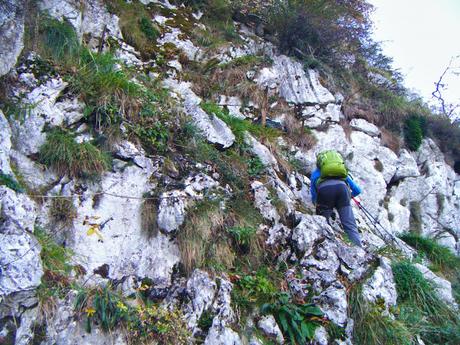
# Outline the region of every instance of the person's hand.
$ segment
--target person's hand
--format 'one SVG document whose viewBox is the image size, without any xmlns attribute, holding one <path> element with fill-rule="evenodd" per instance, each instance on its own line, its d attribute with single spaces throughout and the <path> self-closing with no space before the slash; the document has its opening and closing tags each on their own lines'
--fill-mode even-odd
<svg viewBox="0 0 460 345">
<path fill-rule="evenodd" d="M 354 197 L 352 198 L 358 206 L 361 205 L 361 199 L 358 197 Z"/>
</svg>

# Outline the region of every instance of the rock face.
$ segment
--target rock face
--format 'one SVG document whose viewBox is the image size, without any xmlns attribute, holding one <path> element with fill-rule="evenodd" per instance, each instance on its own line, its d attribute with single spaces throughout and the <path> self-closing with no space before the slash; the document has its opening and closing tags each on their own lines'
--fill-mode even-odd
<svg viewBox="0 0 460 345">
<path fill-rule="evenodd" d="M 274 56 L 274 62 L 272 67 L 262 69 L 257 79 L 257 84 L 270 88 L 278 88 L 280 96 L 286 99 L 287 102 L 297 104 L 325 104 L 335 102 L 334 96 L 325 88 L 321 85 L 318 79 L 318 73 L 314 70 L 308 70 L 308 74 L 306 74 L 301 64 L 284 55 Z"/>
<path fill-rule="evenodd" d="M 185 112 L 193 118 L 195 124 L 203 133 L 209 142 L 219 144 L 224 148 L 230 147 L 235 142 L 235 136 L 225 123 L 220 119 L 214 115 L 209 116 L 200 106 L 201 100 L 191 89 L 191 83 L 179 82 L 177 80 L 169 79 L 165 81 L 165 86 L 174 91 L 178 96 L 182 98 Z"/>
<path fill-rule="evenodd" d="M 182 52 L 181 56 L 168 56 L 161 66 L 158 60 L 142 61 L 141 54 L 127 43 L 120 30 L 118 17 L 110 13 L 102 0 L 73 1 L 39 0 L 37 6 L 59 20 L 66 20 L 74 27 L 79 38 L 91 49 L 106 49 L 109 42 L 119 60 L 119 69 L 128 64 L 134 82 L 157 79 L 210 144 L 215 146 L 226 159 L 243 152 L 246 157 L 257 157 L 265 167 L 256 178 L 243 171 L 232 172 L 247 185 L 239 191 L 210 158 L 197 163 L 171 139 L 168 155 L 144 148 L 130 130 L 132 119 L 122 119 L 119 138 L 108 144 L 114 163 L 99 179 L 75 179 L 58 176 L 37 161 L 40 148 L 52 128 L 63 127 L 76 134 L 78 142 L 98 141 L 101 133 L 92 132 L 84 115 L 86 106 L 70 87 L 64 72 L 36 75 L 39 58 L 32 52 L 10 74 L 12 80 L 5 97 L 20 108 L 18 114 L 5 106 L 0 113 L 0 344 L 6 337 L 16 344 L 32 344 L 40 312 L 36 291 L 44 275 L 40 246 L 33 233 L 38 224 L 59 243 L 74 253 L 72 263 L 80 269 L 70 278 L 88 288 L 113 284 L 124 297 L 138 295 L 147 281 L 150 287 L 149 297 L 167 308 L 181 310 L 191 334 L 205 344 L 260 344 L 260 331 L 280 345 L 286 340 L 272 315 L 249 314 L 246 326 L 240 323 L 233 298 L 253 269 L 236 274 L 230 266 L 222 270 L 219 264 L 196 268 L 189 277 L 182 271 L 180 235 L 192 205 L 201 201 L 218 201 L 229 217 L 219 225 L 211 242 L 228 244 L 231 254 L 250 260 L 253 251 L 226 230 L 236 226 L 256 231 L 259 248 L 273 264 L 285 267 L 282 291 L 289 291 L 294 301 L 313 300 L 323 311 L 327 319 L 346 330 L 346 340 L 331 339 L 323 326 L 317 329 L 314 341 L 318 344 L 350 344 L 354 324 L 349 315 L 348 288 L 362 282 L 364 300 L 383 305 L 390 316 L 397 299 L 390 259 L 374 251 L 387 245 L 401 249 L 403 256 L 410 258 L 414 251 L 393 236 L 413 229 L 440 242 L 460 254 L 460 177 L 444 161 L 444 156 L 432 140 L 426 139 L 417 152 L 402 151 L 395 153 L 382 144 L 380 129 L 363 119 L 353 119 L 343 128 L 342 96 L 333 94 L 322 85 L 318 71 L 305 68 L 295 59 L 277 53 L 273 45 L 254 35 L 251 29 L 240 23 L 234 25 L 241 40 L 238 45 L 230 43 L 211 50 L 198 46 L 196 34 L 207 29 L 199 22 L 200 14 L 187 13 L 185 23 L 169 24 L 185 10 L 166 1 L 142 1 L 152 22 L 161 29 L 156 45 L 174 44 Z M 241 94 L 237 96 L 222 90 L 211 99 L 203 99 L 195 94 L 189 68 L 216 62 L 219 70 L 228 62 L 249 55 L 262 55 L 268 59 L 249 67 L 238 66 L 241 78 L 252 87 L 268 90 L 272 113 L 279 104 L 283 110 L 275 117 L 281 121 L 292 111 L 317 139 L 310 149 L 299 149 L 284 136 L 276 142 L 245 132 L 244 143 L 236 142 L 232 128 L 214 114 L 208 114 L 201 107 L 201 102 L 212 100 L 229 109 L 230 115 L 245 121 L 257 117 L 258 107 Z M 354 206 L 357 223 L 365 244 L 365 250 L 349 245 L 338 222 L 314 215 L 315 207 L 311 202 L 309 174 L 315 169 L 317 153 L 333 148 L 343 155 L 350 173 L 363 190 L 360 196 L 368 212 L 367 216 Z M 41 345 L 108 344 L 125 345 L 127 341 L 120 329 L 105 333 L 98 325 L 88 335 L 74 311 L 76 292 L 69 288 L 66 295 L 54 300 L 56 310 L 48 319 L 47 337 Z M 7 0 L 0 3 L 0 77 L 12 69 L 23 47 L 24 5 L 17 1 Z M 422 265 L 416 265 L 425 277 L 436 284 L 436 291 L 445 302 L 457 308 L 450 283 Z M 52 217 L 53 199 L 65 197 L 77 215 L 59 228 Z M 263 216 L 249 226 L 235 214 L 237 207 L 229 204 L 242 197 Z M 21 184 L 24 193 L 11 189 L 11 179 Z M 177 119 L 168 119 L 172 128 Z"/>
<path fill-rule="evenodd" d="M 0 5 L 0 77 L 8 73 L 12 67 L 16 64 L 17 59 L 22 50 L 24 45 L 23 41 L 24 33 L 24 18 L 25 12 L 23 2 L 18 0 L 4 0 Z"/>
</svg>

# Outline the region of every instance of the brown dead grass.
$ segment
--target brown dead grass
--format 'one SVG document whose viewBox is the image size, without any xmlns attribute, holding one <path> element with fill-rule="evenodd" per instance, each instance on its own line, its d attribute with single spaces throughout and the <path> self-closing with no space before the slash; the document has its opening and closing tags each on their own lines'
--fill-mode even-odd
<svg viewBox="0 0 460 345">
<path fill-rule="evenodd" d="M 381 141 L 382 145 L 389 148 L 394 152 L 398 154 L 401 148 L 402 144 L 401 138 L 395 134 L 388 130 L 384 128 L 380 128 L 381 134 Z"/>
</svg>

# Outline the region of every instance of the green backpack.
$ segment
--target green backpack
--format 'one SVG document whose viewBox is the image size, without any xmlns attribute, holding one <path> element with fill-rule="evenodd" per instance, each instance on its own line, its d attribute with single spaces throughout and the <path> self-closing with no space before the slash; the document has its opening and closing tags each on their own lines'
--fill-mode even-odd
<svg viewBox="0 0 460 345">
<path fill-rule="evenodd" d="M 333 150 L 329 150 L 321 152 L 317 156 L 317 166 L 320 170 L 321 175 L 319 181 L 324 180 L 330 178 L 335 178 L 344 179 L 348 176 L 348 172 L 345 163 L 341 154 Z"/>
</svg>

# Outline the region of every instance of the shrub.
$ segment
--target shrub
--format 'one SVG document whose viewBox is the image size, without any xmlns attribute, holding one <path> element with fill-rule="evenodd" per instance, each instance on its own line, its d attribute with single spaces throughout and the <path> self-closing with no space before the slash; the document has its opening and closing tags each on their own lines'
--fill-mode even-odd
<svg viewBox="0 0 460 345">
<path fill-rule="evenodd" d="M 121 0 L 106 0 L 105 2 L 109 11 L 117 15 L 119 19 L 119 23 L 122 34 L 125 41 L 141 53 L 142 58 L 147 59 L 155 57 L 156 50 L 158 49 L 155 43 L 160 34 L 159 29 L 150 21 L 151 15 L 146 6 L 139 2 L 128 2 Z"/>
<path fill-rule="evenodd" d="M 3 185 L 15 191 L 15 192 L 22 193 L 25 191 L 23 187 L 18 183 L 14 177 L 8 174 L 4 174 L 3 172 L 0 172 L 0 185 Z"/>
<path fill-rule="evenodd" d="M 249 176 L 254 177 L 258 176 L 264 171 L 265 167 L 265 166 L 262 162 L 259 157 L 252 157 L 254 158 L 250 158 L 248 162 L 248 172 Z"/>
<path fill-rule="evenodd" d="M 248 246 L 252 237 L 254 236 L 256 232 L 256 228 L 246 227 L 232 227 L 227 229 L 228 232 L 235 240 L 240 246 Z"/>
<path fill-rule="evenodd" d="M 261 308 L 261 313 L 271 313 L 275 318 L 285 337 L 289 338 L 291 344 L 304 344 L 308 341 L 312 340 L 314 336 L 316 328 L 319 326 L 319 322 L 324 315 L 322 311 L 318 307 L 313 304 L 299 304 L 291 302 L 289 294 L 285 293 L 279 293 L 275 302 L 271 304 L 264 304 Z"/>
<path fill-rule="evenodd" d="M 421 144 L 422 143 L 423 135 L 420 117 L 414 116 L 408 118 L 405 122 L 404 129 L 404 135 L 405 141 L 409 149 L 413 151 L 417 151 Z"/>
<path fill-rule="evenodd" d="M 88 142 L 79 144 L 75 141 L 74 136 L 60 129 L 56 129 L 48 134 L 45 144 L 40 148 L 39 157 L 40 162 L 54 169 L 58 174 L 62 175 L 66 174 L 70 177 L 94 177 L 99 175 L 103 172 L 108 169 L 110 165 L 108 156 L 100 151 L 97 147 Z"/>
<path fill-rule="evenodd" d="M 139 101 L 135 98 L 141 94 L 141 90 L 139 85 L 129 80 L 127 76 L 117 61 L 111 53 L 93 53 L 89 50 L 83 48 L 79 60 L 79 65 L 77 73 L 70 80 L 70 84 L 74 92 L 80 93 L 87 106 L 86 115 L 92 115 L 93 122 L 96 129 L 101 129 L 114 123 L 119 123 L 122 118 L 131 118 L 138 113 Z"/>
</svg>

